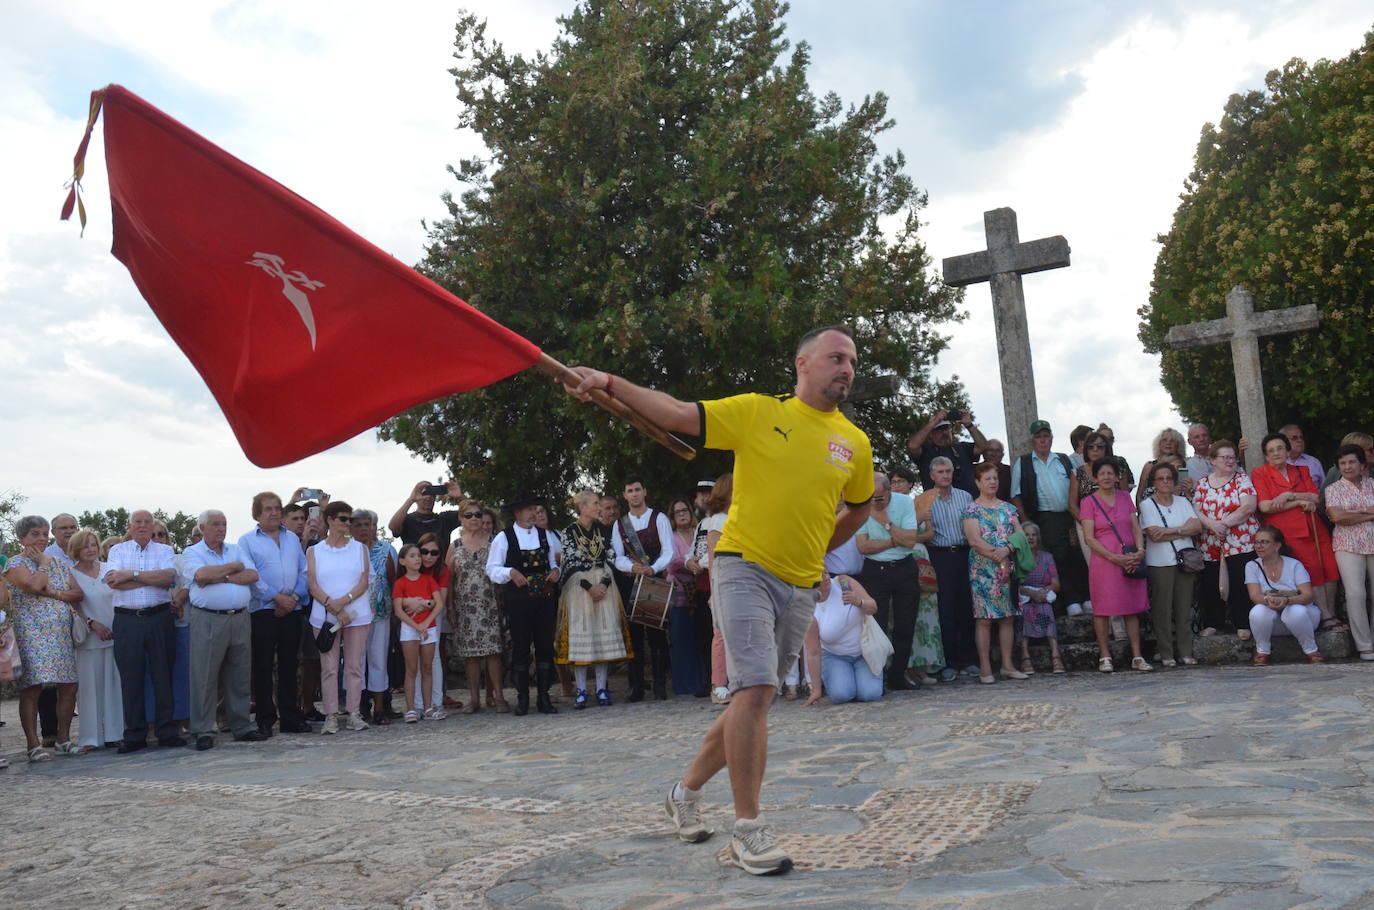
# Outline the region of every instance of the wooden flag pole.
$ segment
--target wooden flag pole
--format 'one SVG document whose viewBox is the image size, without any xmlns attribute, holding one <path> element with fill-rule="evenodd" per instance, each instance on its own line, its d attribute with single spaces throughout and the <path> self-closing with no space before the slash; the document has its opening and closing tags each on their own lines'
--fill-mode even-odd
<svg viewBox="0 0 1374 910">
<path fill-rule="evenodd" d="M 590 392 L 591 400 L 605 409 L 628 422 L 645 435 L 653 439 L 687 461 L 693 459 L 696 453 L 695 449 L 676 436 L 653 423 L 620 400 L 599 389 Z M 535 366 L 559 382 L 574 387 L 580 383 L 581 378 L 562 363 L 543 352 Z"/>
</svg>

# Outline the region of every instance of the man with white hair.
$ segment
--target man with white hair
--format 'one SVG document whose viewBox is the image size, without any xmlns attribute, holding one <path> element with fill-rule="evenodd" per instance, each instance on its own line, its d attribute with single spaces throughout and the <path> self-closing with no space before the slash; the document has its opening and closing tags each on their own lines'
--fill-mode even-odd
<svg viewBox="0 0 1374 910">
<path fill-rule="evenodd" d="M 267 738 L 257 727 L 250 714 L 250 686 L 252 662 L 252 629 L 249 611 L 259 574 L 248 551 L 240 545 L 226 542 L 227 521 L 223 512 L 212 509 L 201 512 L 197 524 L 204 538 L 184 552 L 184 579 L 190 597 L 190 680 L 191 730 L 198 751 L 212 748 L 217 727 L 217 703 L 222 694 L 228 726 L 236 741 L 258 742 Z"/>
<path fill-rule="evenodd" d="M 176 655 L 176 638 L 173 623 L 173 608 L 169 592 L 176 578 L 174 549 L 152 539 L 155 520 L 148 510 L 135 510 L 129 518 L 129 540 L 111 546 L 104 582 L 114 590 L 114 657 L 120 674 L 125 723 L 124 740 L 118 751 L 123 755 L 146 747 L 147 719 L 144 691 L 145 673 L 151 676 L 154 695 L 154 723 L 159 745 L 166 747 L 185 746 L 173 717 L 172 670 Z"/>
</svg>

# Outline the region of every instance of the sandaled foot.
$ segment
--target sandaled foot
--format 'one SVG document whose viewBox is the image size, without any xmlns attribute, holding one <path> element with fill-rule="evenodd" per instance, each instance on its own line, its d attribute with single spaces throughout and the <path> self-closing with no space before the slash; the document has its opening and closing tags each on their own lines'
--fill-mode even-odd
<svg viewBox="0 0 1374 910">
<path fill-rule="evenodd" d="M 1027 675 L 1033 675 L 1035 671 L 1031 658 L 1027 655 L 1022 658 L 1021 665 L 1021 672 Z"/>
<path fill-rule="evenodd" d="M 1142 657 L 1134 657 L 1131 665 L 1133 670 L 1145 672 L 1149 672 L 1154 670 L 1154 667 Z"/>
<path fill-rule="evenodd" d="M 1066 669 L 1061 657 L 1057 655 L 1052 657 L 1052 672 L 1055 674 L 1066 674 Z"/>
<path fill-rule="evenodd" d="M 51 761 L 54 757 L 42 746 L 38 746 L 27 750 L 27 755 L 29 763 L 35 763 Z"/>
<path fill-rule="evenodd" d="M 1099 659 L 1098 668 L 1100 672 L 1106 673 L 1110 673 L 1114 672 L 1114 667 L 1112 661 L 1109 657 L 1104 657 Z"/>
<path fill-rule="evenodd" d="M 1252 659 L 1252 665 L 1257 666 L 1262 666 L 1267 665 L 1270 655 L 1268 654 L 1256 653 Z"/>
</svg>

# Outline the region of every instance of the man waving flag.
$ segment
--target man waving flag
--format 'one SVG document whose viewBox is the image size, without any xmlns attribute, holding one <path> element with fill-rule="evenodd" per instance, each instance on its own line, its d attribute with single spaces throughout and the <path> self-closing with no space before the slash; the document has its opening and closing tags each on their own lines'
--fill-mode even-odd
<svg viewBox="0 0 1374 910">
<path fill-rule="evenodd" d="M 249 459 L 263 468 L 287 464 L 335 445 L 416 404 L 493 383 L 535 364 L 557 377 L 567 370 L 536 347 L 356 234 L 313 204 L 221 149 L 119 85 L 92 92 L 89 121 L 74 162 L 74 179 L 61 217 L 77 209 L 85 226 L 79 183 L 91 132 L 103 108 L 105 145 L 113 215 L 113 254 L 125 265 L 152 310 L 207 383 Z M 362 350 L 384 382 L 343 385 L 338 367 L 358 358 Z M 601 402 L 684 455 L 684 446 L 610 399 Z M 420 329 L 437 343 L 419 345 Z"/>
</svg>

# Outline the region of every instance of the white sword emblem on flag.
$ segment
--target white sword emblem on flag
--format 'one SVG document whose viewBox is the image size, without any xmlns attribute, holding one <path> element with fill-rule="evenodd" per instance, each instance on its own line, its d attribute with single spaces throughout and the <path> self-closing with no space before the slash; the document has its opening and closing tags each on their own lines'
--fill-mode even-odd
<svg viewBox="0 0 1374 910">
<path fill-rule="evenodd" d="M 311 280 L 301 271 L 285 271 L 283 257 L 271 253 L 255 252 L 253 259 L 245 263 L 259 268 L 283 282 L 282 294 L 293 304 L 309 333 L 313 351 L 316 346 L 316 325 L 307 295 L 301 288 L 312 290 L 326 286 L 323 282 Z"/>
</svg>

